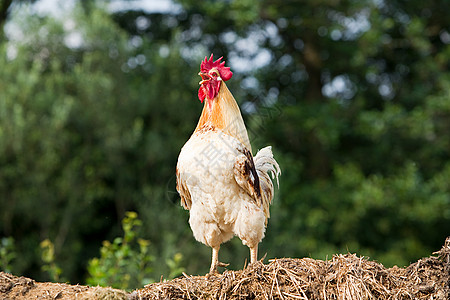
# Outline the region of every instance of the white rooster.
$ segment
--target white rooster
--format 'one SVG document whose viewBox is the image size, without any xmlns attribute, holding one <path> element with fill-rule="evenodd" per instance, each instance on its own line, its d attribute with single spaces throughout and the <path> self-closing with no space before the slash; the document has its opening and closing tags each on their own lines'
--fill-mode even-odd
<svg viewBox="0 0 450 300">
<path fill-rule="evenodd" d="M 220 58 L 214 62 L 213 55 L 201 62 L 199 74 L 202 78 L 198 95 L 204 107 L 196 129 L 179 154 L 176 173 L 177 177 L 177 190 L 181 197 L 181 205 L 190 211 L 189 223 L 194 235 L 195 239 L 212 248 L 212 258 L 210 273 L 217 273 L 217 267 L 226 265 L 219 262 L 218 256 L 220 245 L 236 235 L 250 248 L 251 263 L 257 262 L 258 243 L 263 239 L 269 215 L 269 206 L 272 201 L 274 188 L 269 173 L 278 181 L 278 177 L 281 172 L 278 164 L 273 157 L 270 146 L 263 148 L 253 157 L 248 135 L 237 103 L 225 84 L 232 76 L 230 69 Z"/>
</svg>

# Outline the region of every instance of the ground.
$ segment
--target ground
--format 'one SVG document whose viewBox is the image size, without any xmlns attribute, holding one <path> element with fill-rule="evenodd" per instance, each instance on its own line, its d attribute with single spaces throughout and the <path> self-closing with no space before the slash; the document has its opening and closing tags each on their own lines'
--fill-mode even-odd
<svg viewBox="0 0 450 300">
<path fill-rule="evenodd" d="M 448 237 L 442 249 L 429 257 L 421 259 L 405 268 L 386 268 L 381 264 L 353 254 L 335 255 L 332 259 L 324 261 L 308 258 L 298 259 L 286 258 L 269 260 L 268 265 L 259 262 L 239 271 L 226 271 L 222 274 L 210 276 L 183 276 L 174 280 L 151 284 L 130 293 L 110 288 L 93 287 L 55 283 L 40 283 L 26 277 L 18 277 L 0 271 L 0 299 L 7 299 L 106 299 L 110 300 L 119 299 L 273 299 L 443 299 L 450 299 L 450 237 Z"/>
</svg>

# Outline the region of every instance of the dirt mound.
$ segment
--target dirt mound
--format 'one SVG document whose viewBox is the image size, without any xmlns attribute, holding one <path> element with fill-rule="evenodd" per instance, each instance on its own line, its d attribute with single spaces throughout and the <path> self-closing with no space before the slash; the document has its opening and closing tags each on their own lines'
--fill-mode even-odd
<svg viewBox="0 0 450 300">
<path fill-rule="evenodd" d="M 51 283 L 39 283 L 24 277 L 16 277 L 6 273 L 0 272 L 0 299 L 111 299 L 258 299 L 443 299 L 450 299 L 450 237 L 448 237 L 442 249 L 434 254 L 438 255 L 422 259 L 405 268 L 394 267 L 387 269 L 380 264 L 352 254 L 336 255 L 330 260 L 324 261 L 307 258 L 301 259 L 292 259 L 288 258 L 271 260 L 269 264 L 265 265 L 259 262 L 239 271 L 225 271 L 222 275 L 208 276 L 187 276 L 169 281 L 151 284 L 130 294 L 123 291 L 107 288 Z"/>
<path fill-rule="evenodd" d="M 54 299 L 65 300 L 73 299 L 86 300 L 96 299 L 115 300 L 122 300 L 129 299 L 129 295 L 126 292 L 110 288 L 92 287 L 77 285 L 72 285 L 57 283 L 40 283 L 28 278 L 22 277 L 16 277 L 8 273 L 0 272 L 0 299 L 8 300 L 43 299 L 56 300 Z"/>
<path fill-rule="evenodd" d="M 307 258 L 301 259 L 279 259 L 271 260 L 267 266 L 261 263 L 254 264 L 241 271 L 225 271 L 222 275 L 212 276 L 186 276 L 171 281 L 151 284 L 132 293 L 133 299 L 439 299 L 446 300 L 450 299 L 450 236 L 440 251 L 436 252 L 437 256 L 422 259 L 404 269 L 396 267 L 387 269 L 380 264 L 352 254 L 334 256 L 331 260 L 324 261 Z"/>
</svg>

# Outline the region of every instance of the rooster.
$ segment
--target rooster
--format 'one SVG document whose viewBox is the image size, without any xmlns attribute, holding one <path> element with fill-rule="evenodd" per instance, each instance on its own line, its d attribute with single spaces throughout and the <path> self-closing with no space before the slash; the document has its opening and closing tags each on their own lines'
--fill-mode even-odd
<svg viewBox="0 0 450 300">
<path fill-rule="evenodd" d="M 218 261 L 220 245 L 236 235 L 241 239 L 242 243 L 250 248 L 250 262 L 254 264 L 257 260 L 258 243 L 263 239 L 269 215 L 269 206 L 272 202 L 274 189 L 272 181 L 276 176 L 278 185 L 278 177 L 281 172 L 279 165 L 275 160 L 270 146 L 263 148 L 253 157 L 247 131 L 238 106 L 233 96 L 225 84 L 233 75 L 229 67 L 225 67 L 225 62 L 221 62 L 222 57 L 214 61 L 212 54 L 208 60 L 207 56 L 201 63 L 199 74 L 201 78 L 198 96 L 204 106 L 197 126 L 191 137 L 182 148 L 178 158 L 176 173 L 177 183 L 177 190 L 181 198 L 181 205 L 190 212 L 189 223 L 196 240 L 212 248 L 212 259 L 209 274 L 217 273 L 217 266 L 228 266 Z"/>
</svg>

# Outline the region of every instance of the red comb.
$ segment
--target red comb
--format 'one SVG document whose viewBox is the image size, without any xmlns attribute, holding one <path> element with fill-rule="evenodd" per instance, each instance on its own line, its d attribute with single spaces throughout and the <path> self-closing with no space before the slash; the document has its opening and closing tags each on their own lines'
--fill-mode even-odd
<svg viewBox="0 0 450 300">
<path fill-rule="evenodd" d="M 221 62 L 221 61 L 223 57 L 221 57 L 215 61 L 213 59 L 213 54 L 211 54 L 210 58 L 205 57 L 205 58 L 201 63 L 200 68 L 201 72 L 203 72 L 208 73 L 211 69 L 216 68 L 219 72 L 220 76 L 223 81 L 227 81 L 231 78 L 233 74 L 230 70 L 230 67 L 225 67 L 225 62 Z"/>
</svg>

